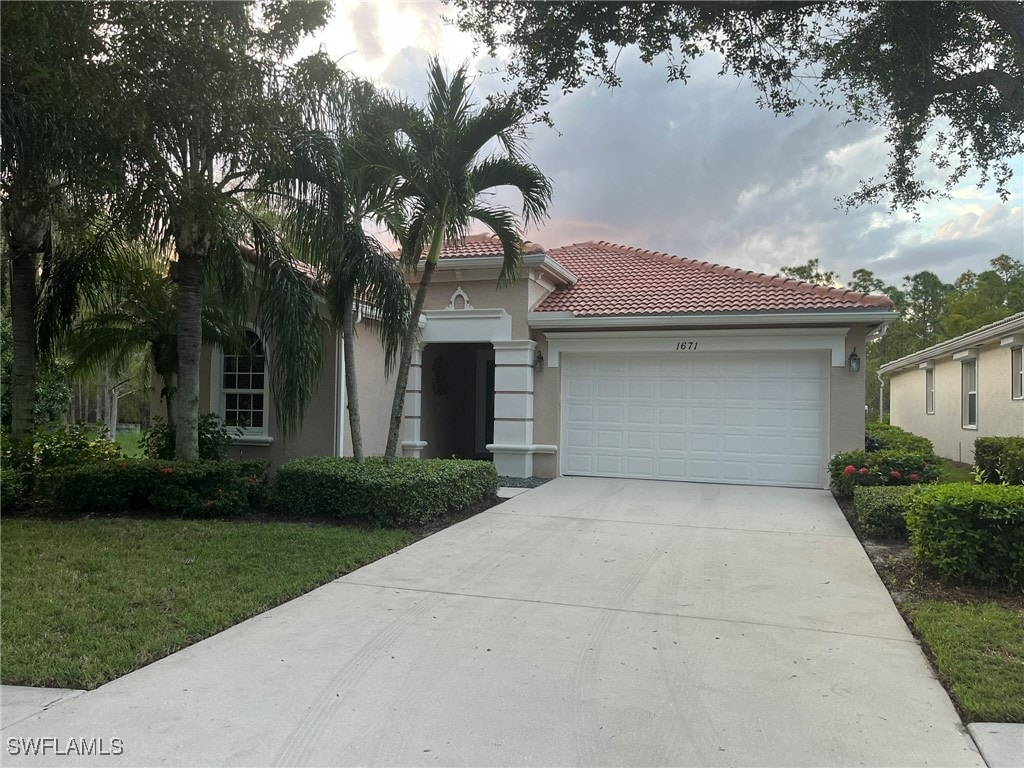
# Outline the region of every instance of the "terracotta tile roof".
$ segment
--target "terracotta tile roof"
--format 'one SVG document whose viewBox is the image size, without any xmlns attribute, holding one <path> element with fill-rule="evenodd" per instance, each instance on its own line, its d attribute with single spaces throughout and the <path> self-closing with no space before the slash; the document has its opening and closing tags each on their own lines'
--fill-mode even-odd
<svg viewBox="0 0 1024 768">
<path fill-rule="evenodd" d="M 544 299 L 536 311 L 570 312 L 578 316 L 622 315 L 649 315 L 691 313 L 766 312 L 824 310 L 891 309 L 892 303 L 887 297 L 810 284 L 792 279 L 767 275 L 600 241 L 590 241 L 547 251 L 549 255 L 579 279 L 574 285 L 557 290 Z"/>
<path fill-rule="evenodd" d="M 440 259 L 450 259 L 484 257 L 501 257 L 503 253 L 502 246 L 497 237 L 491 234 L 469 235 L 458 243 L 444 245 L 440 255 Z M 524 240 L 522 254 L 544 253 L 544 249 L 540 245 Z"/>
</svg>

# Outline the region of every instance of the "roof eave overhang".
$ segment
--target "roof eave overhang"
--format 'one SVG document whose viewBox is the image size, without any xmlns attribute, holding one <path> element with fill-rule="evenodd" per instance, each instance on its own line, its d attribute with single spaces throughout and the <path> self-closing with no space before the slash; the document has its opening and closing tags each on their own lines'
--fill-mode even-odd
<svg viewBox="0 0 1024 768">
<path fill-rule="evenodd" d="M 959 351 L 979 347 L 991 342 L 1000 342 L 1004 337 L 1013 336 L 1020 331 L 1024 331 L 1024 318 L 1014 317 L 1008 318 L 1011 322 L 998 322 L 933 346 L 883 365 L 879 369 L 878 374 L 888 374 L 911 367 L 915 368 L 921 363 L 945 357 L 949 357 Z"/>
<path fill-rule="evenodd" d="M 895 320 L 899 316 L 897 312 L 880 309 L 856 310 L 761 312 L 595 316 L 577 316 L 570 312 L 533 311 L 528 314 L 529 327 L 540 330 L 576 329 L 581 330 L 687 327 L 740 326 L 810 326 L 861 323 L 877 327 Z"/>
</svg>

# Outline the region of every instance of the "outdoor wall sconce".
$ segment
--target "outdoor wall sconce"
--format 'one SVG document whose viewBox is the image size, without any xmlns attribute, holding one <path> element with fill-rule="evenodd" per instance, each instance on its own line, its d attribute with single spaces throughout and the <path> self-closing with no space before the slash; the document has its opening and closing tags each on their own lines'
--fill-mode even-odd
<svg viewBox="0 0 1024 768">
<path fill-rule="evenodd" d="M 849 356 L 848 361 L 848 370 L 852 373 L 859 373 L 861 366 L 861 358 L 857 354 L 855 347 Z"/>
<path fill-rule="evenodd" d="M 539 373 L 543 370 L 544 362 L 544 358 L 540 350 L 538 349 L 535 355 L 534 365 L 533 365 L 535 373 Z"/>
</svg>

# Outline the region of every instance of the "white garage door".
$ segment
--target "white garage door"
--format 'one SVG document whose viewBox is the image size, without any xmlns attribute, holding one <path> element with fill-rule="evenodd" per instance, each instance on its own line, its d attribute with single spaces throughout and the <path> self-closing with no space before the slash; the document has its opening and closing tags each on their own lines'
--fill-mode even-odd
<svg viewBox="0 0 1024 768">
<path fill-rule="evenodd" d="M 561 446 L 563 474 L 789 486 L 823 487 L 826 460 L 828 364 L 827 353 L 758 353 L 650 355 L 564 355 Z"/>
</svg>

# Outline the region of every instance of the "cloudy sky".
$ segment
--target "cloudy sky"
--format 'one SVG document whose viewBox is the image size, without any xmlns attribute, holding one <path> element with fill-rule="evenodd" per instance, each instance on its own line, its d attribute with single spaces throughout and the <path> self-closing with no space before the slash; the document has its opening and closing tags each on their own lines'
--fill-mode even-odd
<svg viewBox="0 0 1024 768">
<path fill-rule="evenodd" d="M 754 88 L 732 77 L 718 77 L 716 60 L 697 61 L 688 84 L 666 82 L 664 65 L 646 66 L 629 50 L 618 59 L 624 86 L 611 90 L 597 84 L 550 101 L 554 129 L 539 124 L 531 130 L 530 156 L 553 181 L 554 198 L 549 221 L 527 235 L 546 247 L 599 239 L 770 273 L 815 257 L 847 281 L 855 268 L 867 267 L 892 284 L 904 276 L 927 268 L 950 282 L 966 269 L 981 271 L 1001 252 L 1024 261 L 1024 159 L 1017 158 L 1012 198 L 1003 204 L 991 189 L 965 184 L 950 199 L 921 206 L 920 220 L 879 207 L 862 207 L 848 213 L 836 209 L 835 197 L 853 191 L 860 179 L 883 174 L 887 151 L 878 130 L 865 125 L 839 127 L 837 114 L 808 108 L 787 119 L 756 108 Z M 433 1 L 336 0 L 335 17 L 311 44 L 322 47 L 346 69 L 420 102 L 426 90 L 426 64 L 434 53 L 452 68 L 469 60 L 479 98 L 503 89 L 497 63 L 474 56 L 472 40 L 441 20 L 455 10 Z"/>
</svg>

